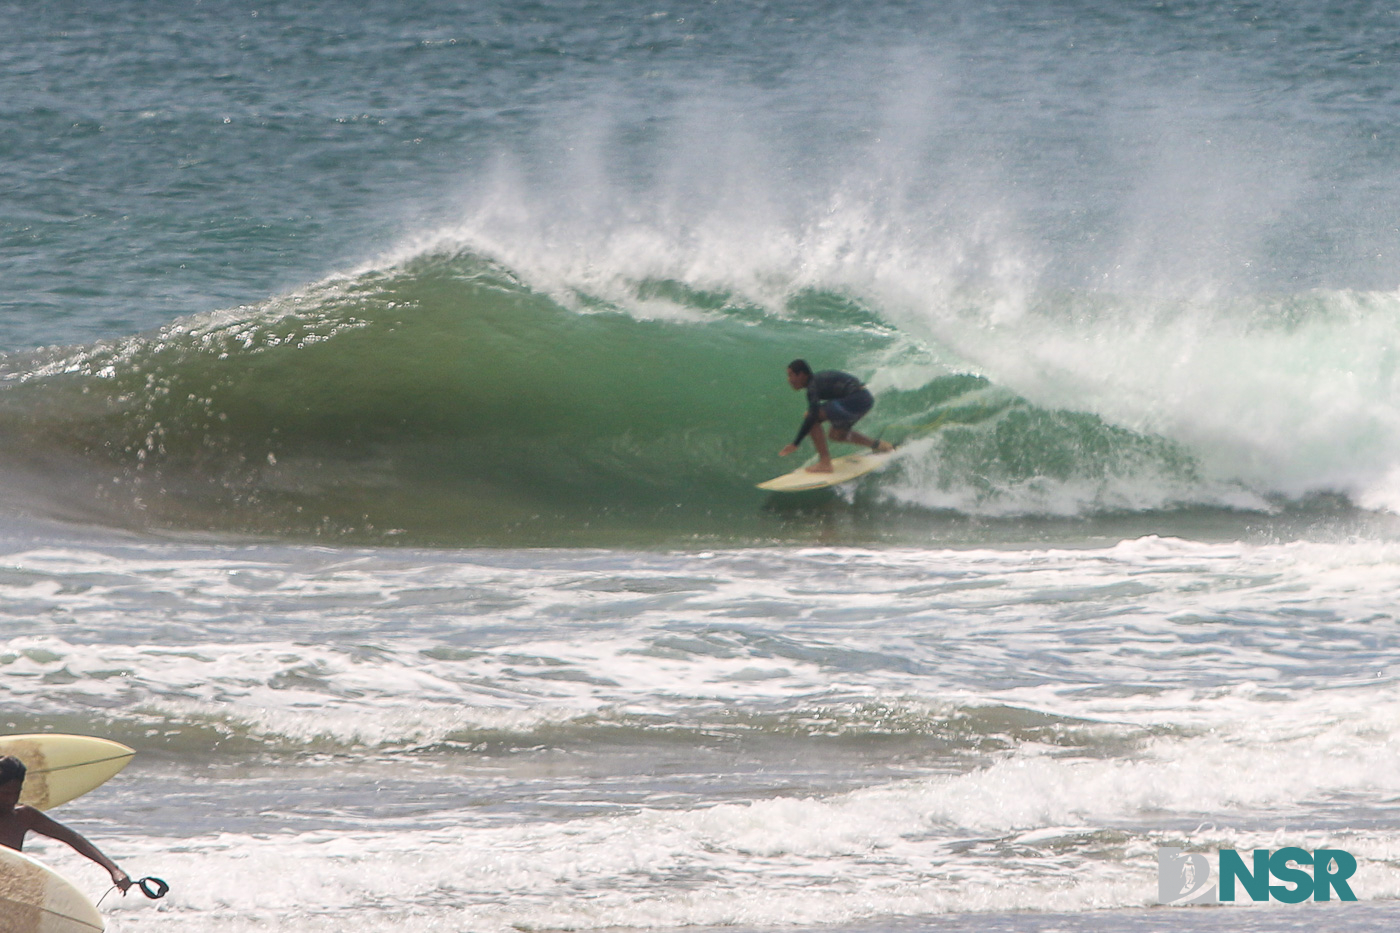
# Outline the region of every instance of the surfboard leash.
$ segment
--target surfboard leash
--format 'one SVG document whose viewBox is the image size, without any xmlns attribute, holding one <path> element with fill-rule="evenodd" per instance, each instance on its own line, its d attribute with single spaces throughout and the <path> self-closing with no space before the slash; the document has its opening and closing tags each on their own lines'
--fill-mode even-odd
<svg viewBox="0 0 1400 933">
<path fill-rule="evenodd" d="M 170 885 L 162 879 L 154 876 L 147 876 L 133 882 L 133 886 L 137 886 L 147 898 L 154 900 L 162 898 L 170 891 Z M 97 902 L 96 907 L 100 908 L 103 901 L 115 890 L 119 889 L 117 885 L 113 885 Z M 128 892 L 123 891 L 123 897 Z"/>
</svg>

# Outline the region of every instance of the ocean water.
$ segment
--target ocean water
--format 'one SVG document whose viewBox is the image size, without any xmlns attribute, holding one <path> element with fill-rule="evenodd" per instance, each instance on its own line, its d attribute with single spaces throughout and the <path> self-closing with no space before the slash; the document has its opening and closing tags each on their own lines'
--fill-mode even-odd
<svg viewBox="0 0 1400 933">
<path fill-rule="evenodd" d="M 867 2 L 196 3 L 0 4 L 0 708 L 0 730 L 87 732 L 130 743 L 140 754 L 118 779 L 56 812 L 132 872 L 170 881 L 165 900 L 105 896 L 110 931 L 825 931 L 1392 930 L 1400 897 L 1400 222 L 1400 64 L 1395 10 L 1370 3 Z M 759 492 L 803 414 L 782 370 L 793 357 L 861 374 L 879 400 L 861 427 L 904 448 L 890 468 L 837 490 L 783 497 Z M 1157 907 L 1157 847 L 1210 851 L 1291 846 L 1352 852 L 1357 903 Z M 98 901 L 106 875 L 59 843 L 30 845 Z"/>
</svg>

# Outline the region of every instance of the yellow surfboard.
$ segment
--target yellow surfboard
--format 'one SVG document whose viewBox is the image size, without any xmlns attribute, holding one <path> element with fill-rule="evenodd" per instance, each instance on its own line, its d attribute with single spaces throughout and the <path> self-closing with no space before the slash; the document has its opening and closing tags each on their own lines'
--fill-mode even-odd
<svg viewBox="0 0 1400 933">
<path fill-rule="evenodd" d="M 760 489 L 782 492 L 798 492 L 828 487 L 852 480 L 885 466 L 894 458 L 898 451 L 876 453 L 867 451 L 838 457 L 832 459 L 833 473 L 809 473 L 805 466 L 762 483 L 757 484 Z"/>
<path fill-rule="evenodd" d="M 0 846 L 0 933 L 101 933 L 105 922 L 92 904 L 71 883 L 43 864 L 16 851 Z"/>
<path fill-rule="evenodd" d="M 27 772 L 19 802 L 41 809 L 49 809 L 71 800 L 96 788 L 122 770 L 135 754 L 134 750 L 120 743 L 95 737 L 57 734 L 0 735 L 0 757 L 15 756 L 25 764 Z"/>
</svg>

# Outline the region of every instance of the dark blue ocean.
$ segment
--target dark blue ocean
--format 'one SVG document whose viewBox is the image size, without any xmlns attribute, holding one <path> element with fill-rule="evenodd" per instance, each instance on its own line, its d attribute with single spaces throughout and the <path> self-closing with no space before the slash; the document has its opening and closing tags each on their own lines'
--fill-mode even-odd
<svg viewBox="0 0 1400 933">
<path fill-rule="evenodd" d="M 81 731 L 132 744 L 136 761 L 111 783 L 55 812 L 135 874 L 167 878 L 169 898 L 104 900 L 113 933 L 288 931 L 1012 931 L 1392 929 L 1400 896 L 1400 629 L 1400 13 L 1373 3 L 1015 2 L 104 2 L 0 3 L 0 733 Z M 1157 906 L 1159 846 L 1204 853 L 1290 846 L 1351 852 L 1358 902 L 1193 909 Z M 878 399 L 860 430 L 901 445 L 889 468 L 832 491 L 767 495 L 753 484 L 800 464 L 777 458 L 804 412 L 783 371 L 793 357 L 860 375 Z M 30 846 L 97 901 L 106 875 L 59 844 Z"/>
</svg>

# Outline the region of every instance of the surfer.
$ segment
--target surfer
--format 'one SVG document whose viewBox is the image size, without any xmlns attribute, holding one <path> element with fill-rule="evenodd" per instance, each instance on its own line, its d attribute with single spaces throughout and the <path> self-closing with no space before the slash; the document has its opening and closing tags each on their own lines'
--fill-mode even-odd
<svg viewBox="0 0 1400 933">
<path fill-rule="evenodd" d="M 827 438 L 822 422 L 830 423 L 830 440 L 864 446 L 881 453 L 894 450 L 893 445 L 883 441 L 875 441 L 851 429 L 874 405 L 873 397 L 860 380 L 851 374 L 835 370 L 828 370 L 814 373 L 804 359 L 795 359 L 787 367 L 787 381 L 794 391 L 807 390 L 808 410 L 795 440 L 780 451 L 780 456 L 787 456 L 796 451 L 809 432 L 820 461 L 806 468 L 811 473 L 831 473 L 833 469 Z"/>
<path fill-rule="evenodd" d="M 114 884 L 125 893 L 134 883 L 127 874 L 79 833 L 50 818 L 40 810 L 18 803 L 26 774 L 26 766 L 15 756 L 0 757 L 0 845 L 21 852 L 26 834 L 32 831 L 65 843 L 107 870 Z"/>
</svg>

